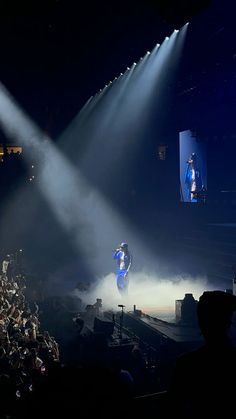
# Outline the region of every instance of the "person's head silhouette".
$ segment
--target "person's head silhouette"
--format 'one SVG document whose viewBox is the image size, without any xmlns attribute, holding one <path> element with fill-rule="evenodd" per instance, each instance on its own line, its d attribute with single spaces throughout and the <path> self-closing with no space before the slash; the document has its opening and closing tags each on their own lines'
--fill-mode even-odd
<svg viewBox="0 0 236 419">
<path fill-rule="evenodd" d="M 236 296 L 232 294 L 222 291 L 205 291 L 199 299 L 197 306 L 197 313 L 199 325 L 202 333 L 205 339 L 208 343 L 213 342 L 217 340 L 227 338 L 227 334 L 231 324 L 234 311 L 236 311 Z"/>
</svg>

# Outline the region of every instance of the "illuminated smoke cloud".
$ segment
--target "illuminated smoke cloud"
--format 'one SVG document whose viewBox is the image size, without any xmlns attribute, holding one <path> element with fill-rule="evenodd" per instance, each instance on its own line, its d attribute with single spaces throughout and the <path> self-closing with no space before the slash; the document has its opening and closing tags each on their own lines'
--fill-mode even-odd
<svg viewBox="0 0 236 419">
<path fill-rule="evenodd" d="M 186 293 L 192 293 L 194 298 L 198 300 L 201 294 L 206 290 L 212 289 L 207 283 L 206 278 L 202 277 L 178 276 L 167 278 L 162 278 L 156 274 L 151 274 L 144 272 L 130 273 L 129 294 L 127 297 L 121 297 L 117 289 L 116 282 L 116 278 L 115 274 L 111 273 L 102 278 L 93 285 L 88 292 L 84 292 L 74 291 L 73 294 L 79 296 L 85 304 L 94 304 L 97 298 L 101 298 L 103 303 L 103 309 L 118 311 L 118 304 L 124 304 L 127 311 L 132 310 L 134 305 L 139 309 L 146 313 L 165 319 L 173 317 L 175 312 L 175 300 L 183 299 Z"/>
</svg>

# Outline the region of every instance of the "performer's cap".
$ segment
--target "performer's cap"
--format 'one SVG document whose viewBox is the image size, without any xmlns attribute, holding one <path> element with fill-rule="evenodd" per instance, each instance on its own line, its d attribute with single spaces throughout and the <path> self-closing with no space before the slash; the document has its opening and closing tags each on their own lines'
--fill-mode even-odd
<svg viewBox="0 0 236 419">
<path fill-rule="evenodd" d="M 120 246 L 121 247 L 128 247 L 128 244 L 126 242 L 122 242 Z"/>
</svg>

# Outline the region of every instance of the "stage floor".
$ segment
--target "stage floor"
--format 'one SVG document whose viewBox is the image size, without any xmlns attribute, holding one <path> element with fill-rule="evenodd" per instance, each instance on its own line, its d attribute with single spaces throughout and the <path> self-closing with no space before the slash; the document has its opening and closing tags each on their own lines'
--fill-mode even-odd
<svg viewBox="0 0 236 419">
<path fill-rule="evenodd" d="M 166 307 L 162 308 L 154 307 L 145 307 L 141 308 L 142 312 L 152 317 L 157 318 L 164 321 L 172 323 L 175 323 L 175 312 L 172 307 Z"/>
</svg>

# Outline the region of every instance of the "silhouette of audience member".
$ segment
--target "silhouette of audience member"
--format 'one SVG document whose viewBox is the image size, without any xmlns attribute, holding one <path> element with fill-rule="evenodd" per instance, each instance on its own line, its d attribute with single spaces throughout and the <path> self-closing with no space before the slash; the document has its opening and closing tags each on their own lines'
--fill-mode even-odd
<svg viewBox="0 0 236 419">
<path fill-rule="evenodd" d="M 231 325 L 234 311 L 236 311 L 236 296 L 222 291 L 207 291 L 202 294 L 197 305 L 197 311 L 198 321 L 205 343 L 202 347 L 181 356 L 177 359 L 174 374 L 169 393 L 172 407 L 182 418 L 219 417 L 228 417 L 235 407 L 234 399 L 235 395 L 235 388 L 234 383 L 236 375 L 236 348 L 233 343 Z"/>
<path fill-rule="evenodd" d="M 136 345 L 133 349 L 131 353 L 130 371 L 133 378 L 134 384 L 134 390 L 135 396 L 145 394 L 145 393 L 147 386 L 147 373 L 146 362 L 142 352 L 140 348 Z"/>
</svg>

